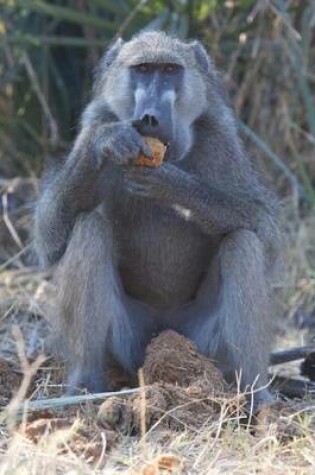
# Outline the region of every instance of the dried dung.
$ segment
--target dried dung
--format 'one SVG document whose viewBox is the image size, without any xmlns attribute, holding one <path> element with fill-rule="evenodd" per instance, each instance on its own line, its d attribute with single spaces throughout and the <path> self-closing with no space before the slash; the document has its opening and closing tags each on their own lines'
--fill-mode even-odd
<svg viewBox="0 0 315 475">
<path fill-rule="evenodd" d="M 170 330 L 162 332 L 158 337 L 153 339 L 147 348 L 143 368 L 146 385 L 161 382 L 183 387 L 188 387 L 197 383 L 210 392 L 215 394 L 228 392 L 229 388 L 221 373 L 208 358 L 198 352 L 194 344 L 184 336 L 180 335 L 174 331 Z"/>
<path fill-rule="evenodd" d="M 154 338 L 147 348 L 143 368 L 145 384 L 145 400 L 138 394 L 132 396 L 108 398 L 101 406 L 95 419 L 95 407 L 89 406 L 88 410 L 74 406 L 65 409 L 40 411 L 29 414 L 28 421 L 20 426 L 20 431 L 35 444 L 51 443 L 57 437 L 59 451 L 71 450 L 86 461 L 99 466 L 105 462 L 108 450 L 114 443 L 116 433 L 141 435 L 141 427 L 148 431 L 152 428 L 158 427 L 166 430 L 199 429 L 206 425 L 209 434 L 213 433 L 218 434 L 218 426 L 224 430 L 223 421 L 241 415 L 244 398 L 235 395 L 236 391 L 227 384 L 219 370 L 205 357 L 198 352 L 192 342 L 173 331 L 167 331 Z M 273 433 L 281 443 L 285 443 L 297 437 L 303 437 L 303 427 L 308 424 L 314 429 L 313 412 L 309 410 L 308 402 L 297 401 L 272 407 L 257 420 L 255 435 L 264 437 L 273 427 Z M 54 359 L 46 360 L 28 391 L 43 387 L 46 398 L 63 392 L 61 384 L 64 377 L 62 364 Z M 0 402 L 3 406 L 8 403 L 14 392 L 20 385 L 22 378 L 19 367 L 13 363 L 5 360 L 0 360 Z M 117 389 L 131 385 L 127 374 L 117 365 L 111 368 L 112 385 Z"/>
<path fill-rule="evenodd" d="M 147 348 L 143 368 L 145 383 L 148 387 L 145 392 L 145 424 L 147 429 L 157 424 L 174 429 L 197 428 L 213 420 L 217 421 L 223 404 L 229 406 L 228 412 L 234 412 L 238 410 L 239 402 L 220 372 L 209 359 L 198 353 L 193 343 L 186 338 L 173 331 L 165 331 L 151 341 Z M 141 408 L 143 403 L 139 394 L 126 398 L 116 397 L 110 398 L 103 403 L 99 411 L 99 419 L 110 427 L 124 433 L 139 433 Z"/>
</svg>

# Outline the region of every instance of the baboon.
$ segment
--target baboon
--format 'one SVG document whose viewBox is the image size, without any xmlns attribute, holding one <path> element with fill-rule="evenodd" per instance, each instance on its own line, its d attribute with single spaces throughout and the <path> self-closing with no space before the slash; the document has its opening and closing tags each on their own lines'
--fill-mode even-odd
<svg viewBox="0 0 315 475">
<path fill-rule="evenodd" d="M 68 386 L 71 391 L 82 386 L 93 392 L 107 389 L 106 366 L 112 357 L 133 374 L 143 362 L 145 348 L 154 335 L 165 329 L 172 329 L 190 338 L 201 352 L 214 360 L 230 381 L 238 371 L 242 390 L 256 383 L 255 404 L 266 403 L 272 398 L 266 386 L 268 359 L 272 332 L 271 324 L 275 314 L 269 279 L 277 256 L 279 230 L 275 213 L 277 201 L 262 182 L 252 162 L 244 151 L 220 76 L 202 45 L 197 41 L 184 42 L 161 32 L 144 32 L 126 42 L 118 40 L 108 49 L 100 63 L 95 79 L 91 102 L 83 113 L 80 130 L 72 150 L 62 166 L 43 182 L 43 192 L 35 214 L 35 241 L 42 265 L 54 265 L 57 288 L 57 317 L 58 337 L 68 361 Z M 151 151 L 144 142 L 143 135 L 155 137 L 168 144 L 165 161 L 159 168 L 139 167 L 133 163 L 141 152 L 150 158 Z"/>
</svg>

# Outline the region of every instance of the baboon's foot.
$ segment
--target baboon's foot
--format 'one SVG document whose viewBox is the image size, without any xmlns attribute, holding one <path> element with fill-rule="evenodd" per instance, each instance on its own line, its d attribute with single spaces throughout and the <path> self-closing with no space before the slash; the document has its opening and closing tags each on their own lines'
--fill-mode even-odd
<svg viewBox="0 0 315 475">
<path fill-rule="evenodd" d="M 77 368 L 74 370 L 70 371 L 67 380 L 66 390 L 67 394 L 72 395 L 80 393 L 83 389 L 91 393 L 99 393 L 108 391 L 108 387 L 106 378 L 103 370 L 94 368 L 89 370 L 87 369 Z"/>
</svg>

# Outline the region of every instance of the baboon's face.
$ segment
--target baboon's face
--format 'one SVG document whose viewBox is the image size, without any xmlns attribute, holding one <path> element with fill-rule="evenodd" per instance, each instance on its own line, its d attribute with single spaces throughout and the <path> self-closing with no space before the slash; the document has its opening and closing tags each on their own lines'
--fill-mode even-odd
<svg viewBox="0 0 315 475">
<path fill-rule="evenodd" d="M 159 44 L 147 46 L 139 41 L 139 45 L 135 41 L 124 44 L 109 71 L 103 92 L 107 101 L 120 120 L 133 120 L 141 134 L 156 137 L 168 145 L 167 158 L 173 161 L 182 159 L 190 150 L 193 139 L 193 122 L 203 113 L 206 102 L 206 88 L 204 79 L 198 68 L 193 47 L 186 45 L 182 45 L 183 51 L 179 50 L 178 43 L 174 44 L 177 50 L 175 55 L 168 44 L 168 49 Z"/>
<path fill-rule="evenodd" d="M 176 103 L 183 87 L 184 69 L 181 65 L 174 63 L 164 63 L 143 62 L 134 64 L 129 67 L 130 83 L 131 88 L 134 93 L 134 102 L 133 119 L 137 122 L 139 129 L 144 135 L 148 135 L 156 137 L 166 144 L 172 144 L 175 135 L 176 111 Z"/>
</svg>

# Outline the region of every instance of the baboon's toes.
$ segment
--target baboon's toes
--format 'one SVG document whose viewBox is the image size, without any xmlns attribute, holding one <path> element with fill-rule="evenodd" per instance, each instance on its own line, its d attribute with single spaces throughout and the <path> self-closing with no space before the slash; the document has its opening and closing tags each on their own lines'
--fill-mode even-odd
<svg viewBox="0 0 315 475">
<path fill-rule="evenodd" d="M 87 391 L 90 393 L 100 393 L 108 391 L 108 387 L 105 375 L 103 371 L 90 370 L 82 369 L 77 370 L 70 372 L 68 378 L 67 383 L 67 387 L 66 391 L 68 395 L 72 395 L 80 393 L 83 390 Z"/>
</svg>

